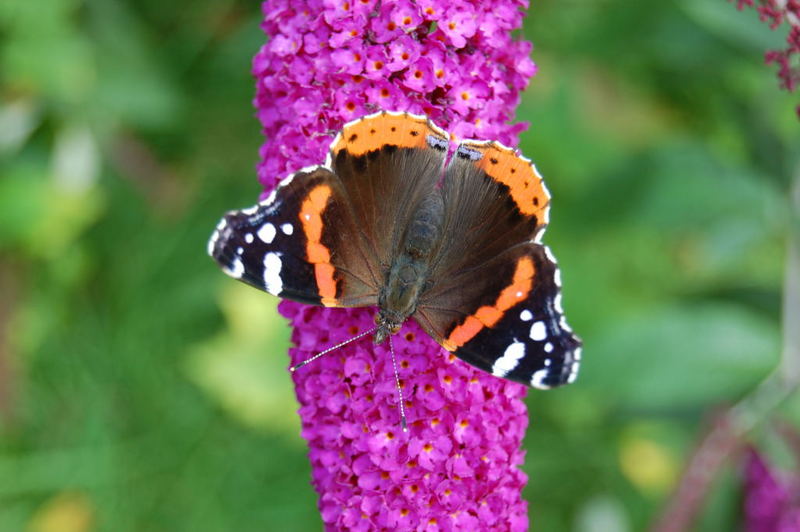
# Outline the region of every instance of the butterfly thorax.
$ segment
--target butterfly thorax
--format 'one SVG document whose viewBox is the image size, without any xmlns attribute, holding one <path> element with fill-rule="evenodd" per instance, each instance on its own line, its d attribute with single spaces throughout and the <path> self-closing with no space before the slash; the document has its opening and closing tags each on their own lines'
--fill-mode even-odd
<svg viewBox="0 0 800 532">
<path fill-rule="evenodd" d="M 438 190 L 428 195 L 421 201 L 404 233 L 386 276 L 386 280 L 379 294 L 378 302 L 380 310 L 375 320 L 378 327 L 374 337 L 375 343 L 382 343 L 389 335 L 397 332 L 405 320 L 415 312 L 418 300 L 428 283 L 432 258 L 440 240 L 444 209 L 442 196 Z"/>
</svg>

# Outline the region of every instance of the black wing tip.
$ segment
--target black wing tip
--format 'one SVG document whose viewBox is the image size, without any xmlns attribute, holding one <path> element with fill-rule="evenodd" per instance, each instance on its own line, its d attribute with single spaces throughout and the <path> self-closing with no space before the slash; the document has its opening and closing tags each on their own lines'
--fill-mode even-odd
<svg viewBox="0 0 800 532">
<path fill-rule="evenodd" d="M 492 374 L 541 390 L 548 390 L 573 383 L 577 378 L 579 370 L 583 344 L 579 338 L 569 331 L 563 330 L 557 339 L 552 339 L 545 344 L 543 353 L 537 349 L 542 346 L 537 345 L 535 351 L 522 358 L 517 366 L 511 370 L 502 371 L 503 367 L 501 363 L 498 372 L 492 370 Z"/>
<path fill-rule="evenodd" d="M 535 372 L 531 375 L 530 379 L 526 384 L 534 388 L 546 390 L 564 386 L 572 383 L 577 379 L 579 371 L 582 352 L 582 343 L 578 338 L 573 335 L 570 340 L 573 345 L 565 349 L 562 363 L 554 368 L 546 367 Z"/>
<path fill-rule="evenodd" d="M 237 246 L 237 236 L 232 223 L 235 219 L 236 213 L 228 213 L 220 220 L 210 238 L 207 245 L 207 252 L 209 256 L 213 258 L 224 272 L 230 276 L 236 278 L 241 278 L 242 273 L 241 260 L 236 252 Z"/>
<path fill-rule="evenodd" d="M 250 222 L 259 207 L 258 205 L 253 208 L 228 212 L 218 223 L 207 244 L 207 252 L 225 273 L 231 277 L 248 283 L 260 288 L 262 284 L 246 266 L 243 254 L 248 247 L 252 244 L 257 237 L 254 233 L 244 229 L 251 226 Z"/>
</svg>

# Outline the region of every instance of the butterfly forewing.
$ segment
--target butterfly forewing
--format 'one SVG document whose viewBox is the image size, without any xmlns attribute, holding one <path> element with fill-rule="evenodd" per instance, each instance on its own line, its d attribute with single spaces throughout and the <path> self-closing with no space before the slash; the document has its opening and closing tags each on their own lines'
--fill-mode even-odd
<svg viewBox="0 0 800 532">
<path fill-rule="evenodd" d="M 443 186 L 445 205 L 445 217 L 442 234 L 458 237 L 445 239 L 432 274 L 434 278 L 446 281 L 461 270 L 473 268 L 494 257 L 516 244 L 536 239 L 540 236 L 547 223 L 550 196 L 532 163 L 499 144 L 466 141 L 457 148 L 446 170 Z"/>
<path fill-rule="evenodd" d="M 383 112 L 348 124 L 334 141 L 331 148 L 331 165 L 350 197 L 355 218 L 359 221 L 359 229 L 378 260 L 378 267 L 383 270 L 388 269 L 410 217 L 425 196 L 433 191 L 442 174 L 448 147 L 447 134 L 423 117 Z"/>
<path fill-rule="evenodd" d="M 284 181 L 269 198 L 254 207 L 229 213 L 222 219 L 209 243 L 209 252 L 227 274 L 274 295 L 304 303 L 328 306 L 367 306 L 376 304 L 380 279 L 373 265 L 375 261 L 359 236 L 347 195 L 337 177 L 325 167 L 314 167 L 297 173 Z"/>
</svg>

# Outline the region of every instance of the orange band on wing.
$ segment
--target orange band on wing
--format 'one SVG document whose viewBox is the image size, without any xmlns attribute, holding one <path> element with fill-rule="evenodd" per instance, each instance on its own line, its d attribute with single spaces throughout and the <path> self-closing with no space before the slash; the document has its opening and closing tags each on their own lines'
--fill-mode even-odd
<svg viewBox="0 0 800 532">
<path fill-rule="evenodd" d="M 504 289 L 493 305 L 480 307 L 475 313 L 469 316 L 459 325 L 454 328 L 442 345 L 448 350 L 453 351 L 467 343 L 473 338 L 485 327 L 491 327 L 498 322 L 506 311 L 527 298 L 532 290 L 535 269 L 533 261 L 530 257 L 524 256 L 518 260 L 511 284 Z"/>
<path fill-rule="evenodd" d="M 549 195 L 543 184 L 542 179 L 531 163 L 515 154 L 512 150 L 504 148 L 493 143 L 486 145 L 472 145 L 465 143 L 466 148 L 478 150 L 484 155 L 474 163 L 493 179 L 509 187 L 512 198 L 522 213 L 526 215 L 535 215 L 540 222 L 546 219 L 543 212 L 547 209 L 549 202 Z"/>
<path fill-rule="evenodd" d="M 427 135 L 433 135 L 446 141 L 447 137 L 445 132 L 434 128 L 425 117 L 414 117 L 406 114 L 396 115 L 383 113 L 378 115 L 365 118 L 345 127 L 332 150 L 335 156 L 341 149 L 346 149 L 350 155 L 359 156 L 371 151 L 377 150 L 386 145 L 392 145 L 404 148 L 428 148 Z"/>
<path fill-rule="evenodd" d="M 334 276 L 335 271 L 330 261 L 330 251 L 321 241 L 323 227 L 322 214 L 332 193 L 331 188 L 327 185 L 317 185 L 302 203 L 299 216 L 307 241 L 306 248 L 307 262 L 314 264 L 315 277 L 321 301 L 324 306 L 336 306 L 336 294 L 337 288 Z"/>
</svg>

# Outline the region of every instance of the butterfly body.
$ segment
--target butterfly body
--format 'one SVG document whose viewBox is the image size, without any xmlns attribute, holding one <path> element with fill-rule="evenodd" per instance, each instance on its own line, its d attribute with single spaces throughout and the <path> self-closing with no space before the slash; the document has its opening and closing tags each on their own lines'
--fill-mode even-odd
<svg viewBox="0 0 800 532">
<path fill-rule="evenodd" d="M 386 281 L 378 296 L 379 313 L 376 317 L 376 323 L 379 327 L 375 335 L 375 343 L 382 343 L 387 336 L 398 331 L 404 321 L 415 312 L 420 296 L 428 284 L 431 267 L 430 261 L 440 242 L 444 208 L 443 200 L 437 190 L 425 197 L 413 215 L 386 277 Z"/>
<path fill-rule="evenodd" d="M 230 276 L 283 298 L 326 307 L 377 307 L 374 341 L 380 343 L 399 330 L 406 320 L 413 317 L 433 339 L 463 360 L 494 375 L 544 389 L 572 382 L 577 374 L 581 343 L 566 323 L 561 306 L 560 273 L 548 248 L 539 242 L 548 222 L 549 194 L 534 166 L 514 151 L 495 142 L 463 141 L 449 158 L 449 135 L 424 117 L 401 113 L 380 112 L 347 124 L 332 142 L 327 164 L 303 169 L 285 179 L 269 197 L 254 207 L 226 214 L 209 241 L 209 253 Z"/>
</svg>

